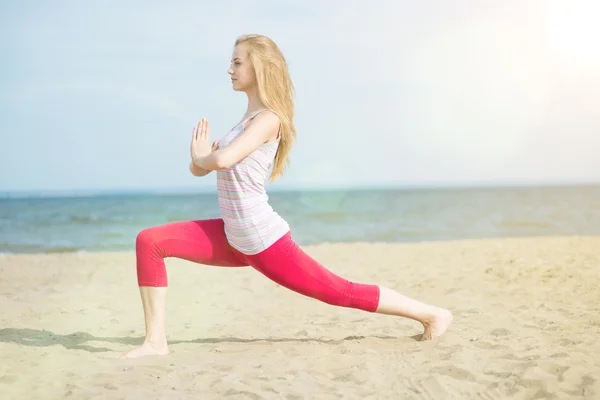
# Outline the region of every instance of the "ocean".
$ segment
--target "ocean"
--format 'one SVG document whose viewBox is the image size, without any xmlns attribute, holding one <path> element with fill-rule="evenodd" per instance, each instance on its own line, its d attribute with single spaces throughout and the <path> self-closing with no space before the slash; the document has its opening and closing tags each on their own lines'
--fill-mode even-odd
<svg viewBox="0 0 600 400">
<path fill-rule="evenodd" d="M 329 242 L 406 242 L 529 236 L 566 235 L 600 235 L 600 186 L 566 186 L 559 187 L 473 188 L 277 191 L 269 192 L 269 203 L 290 224 L 295 241 L 301 245 Z M 0 199 L 0 253 L 77 252 L 134 251 L 137 232 L 147 227 L 176 221 L 220 217 L 216 193 L 172 194 L 129 193 L 71 197 L 33 197 Z"/>
</svg>

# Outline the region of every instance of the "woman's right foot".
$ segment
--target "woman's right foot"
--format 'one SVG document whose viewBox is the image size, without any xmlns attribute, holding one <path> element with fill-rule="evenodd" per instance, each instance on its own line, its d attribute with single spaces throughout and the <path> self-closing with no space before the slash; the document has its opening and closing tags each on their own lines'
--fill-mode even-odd
<svg viewBox="0 0 600 400">
<path fill-rule="evenodd" d="M 141 357 L 145 356 L 156 355 L 167 355 L 169 352 L 167 343 L 165 342 L 159 345 L 155 345 L 149 342 L 144 342 L 144 344 L 125 353 L 120 357 L 123 359 L 128 359 Z"/>
</svg>

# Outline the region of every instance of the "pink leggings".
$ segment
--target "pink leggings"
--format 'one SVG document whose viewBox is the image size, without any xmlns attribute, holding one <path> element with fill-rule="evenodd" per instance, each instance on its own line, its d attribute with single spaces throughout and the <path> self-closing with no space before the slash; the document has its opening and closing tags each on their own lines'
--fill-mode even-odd
<svg viewBox="0 0 600 400">
<path fill-rule="evenodd" d="M 329 304 L 373 312 L 377 310 L 379 299 L 379 286 L 351 282 L 332 273 L 308 255 L 294 243 L 289 232 L 265 250 L 255 255 L 245 255 L 231 246 L 225 236 L 223 219 L 214 219 L 171 223 L 142 230 L 136 238 L 137 277 L 139 286 L 167 286 L 167 275 L 164 258 L 174 257 L 206 265 L 230 267 L 250 266 L 275 282 L 296 292 Z"/>
</svg>

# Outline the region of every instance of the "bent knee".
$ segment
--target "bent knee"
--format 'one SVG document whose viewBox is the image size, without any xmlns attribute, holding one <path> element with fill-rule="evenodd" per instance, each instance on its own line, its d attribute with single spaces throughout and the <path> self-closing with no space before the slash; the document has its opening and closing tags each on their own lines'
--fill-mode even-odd
<svg viewBox="0 0 600 400">
<path fill-rule="evenodd" d="M 159 238 L 158 239 L 157 231 L 155 227 L 149 227 L 151 228 L 146 228 L 142 230 L 137 234 L 136 241 L 136 249 L 147 249 L 151 248 L 155 246 Z"/>
</svg>

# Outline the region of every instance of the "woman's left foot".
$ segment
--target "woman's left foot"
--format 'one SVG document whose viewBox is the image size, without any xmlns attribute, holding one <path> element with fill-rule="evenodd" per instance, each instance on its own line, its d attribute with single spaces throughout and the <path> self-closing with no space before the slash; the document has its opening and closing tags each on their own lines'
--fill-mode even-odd
<svg viewBox="0 0 600 400">
<path fill-rule="evenodd" d="M 440 308 L 437 308 L 436 312 L 435 312 L 428 322 L 422 323 L 425 329 L 423 334 L 421 340 L 431 340 L 439 337 L 444 334 L 451 324 L 453 319 L 452 313 L 448 310 Z"/>
</svg>

